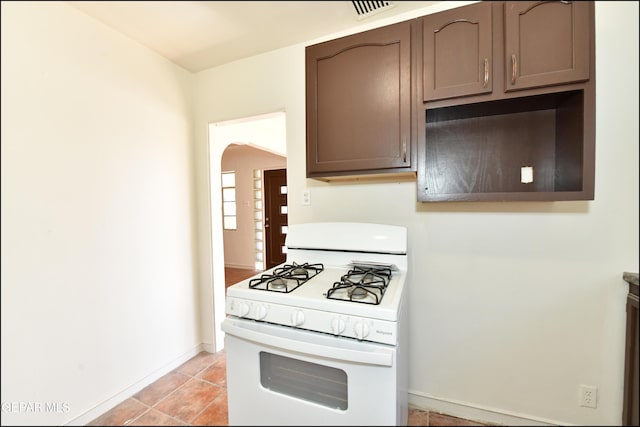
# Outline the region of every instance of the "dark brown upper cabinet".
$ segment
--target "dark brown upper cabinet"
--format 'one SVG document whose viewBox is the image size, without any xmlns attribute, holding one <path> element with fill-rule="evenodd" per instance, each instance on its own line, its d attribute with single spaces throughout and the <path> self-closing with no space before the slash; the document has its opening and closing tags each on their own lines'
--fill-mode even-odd
<svg viewBox="0 0 640 427">
<path fill-rule="evenodd" d="M 492 70 L 493 65 L 492 48 L 492 11 L 490 2 L 482 2 L 465 7 L 425 16 L 423 20 L 423 58 L 424 62 L 423 75 L 424 100 L 428 101 L 491 92 L 493 87 Z"/>
<path fill-rule="evenodd" d="M 412 91 L 411 68 L 411 22 L 403 22 L 306 47 L 306 77 L 307 177 L 326 180 L 363 175 L 397 173 L 409 173 L 415 178 L 415 156 L 412 149 L 412 126 L 416 126 L 411 114 Z"/>
<path fill-rule="evenodd" d="M 417 177 L 418 201 L 535 201 L 594 200 L 595 165 L 595 7 L 593 1 L 558 1 L 512 2 L 482 1 L 306 47 L 306 155 L 307 177 L 324 180 L 406 176 Z"/>
<path fill-rule="evenodd" d="M 590 3 L 581 1 L 512 1 L 505 3 L 504 15 L 505 35 L 505 62 L 507 66 L 506 91 L 584 81 L 589 80 L 589 11 Z"/>
<path fill-rule="evenodd" d="M 548 1 L 513 2 L 486 1 L 463 6 L 422 17 L 416 44 L 416 71 L 421 78 L 415 94 L 418 125 L 416 138 L 418 202 L 476 201 L 546 201 L 593 200 L 595 174 L 595 2 Z"/>
</svg>

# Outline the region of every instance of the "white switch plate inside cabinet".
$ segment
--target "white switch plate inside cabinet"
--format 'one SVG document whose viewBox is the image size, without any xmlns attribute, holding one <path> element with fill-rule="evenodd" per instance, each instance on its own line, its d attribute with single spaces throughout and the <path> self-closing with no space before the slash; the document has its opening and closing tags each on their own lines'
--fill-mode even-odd
<svg viewBox="0 0 640 427">
<path fill-rule="evenodd" d="M 529 166 L 524 166 L 522 167 L 521 168 L 521 182 L 524 183 L 532 183 L 534 179 L 533 178 L 533 167 Z"/>
</svg>

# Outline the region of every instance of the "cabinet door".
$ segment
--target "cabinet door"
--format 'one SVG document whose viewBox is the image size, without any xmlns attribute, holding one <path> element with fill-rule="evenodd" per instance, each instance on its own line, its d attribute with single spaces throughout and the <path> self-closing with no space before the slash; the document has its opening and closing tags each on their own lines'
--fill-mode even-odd
<svg viewBox="0 0 640 427">
<path fill-rule="evenodd" d="M 482 2 L 426 16 L 423 19 L 423 66 L 424 101 L 492 92 L 492 18 L 490 2 Z"/>
<path fill-rule="evenodd" d="M 505 3 L 505 31 L 506 91 L 589 80 L 589 2 L 573 1 L 513 1 Z"/>
<path fill-rule="evenodd" d="M 326 176 L 336 172 L 344 174 L 375 171 L 382 172 L 386 169 L 410 167 L 411 96 L 410 64 L 410 22 L 404 22 L 306 47 L 307 165 L 307 177 Z"/>
</svg>

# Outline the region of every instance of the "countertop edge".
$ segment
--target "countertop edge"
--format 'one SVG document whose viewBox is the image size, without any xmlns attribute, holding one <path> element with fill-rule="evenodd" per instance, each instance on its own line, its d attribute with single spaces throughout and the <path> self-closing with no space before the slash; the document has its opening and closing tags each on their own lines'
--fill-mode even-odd
<svg viewBox="0 0 640 427">
<path fill-rule="evenodd" d="M 631 285 L 639 286 L 639 277 L 638 273 L 627 272 L 623 272 L 623 279 Z"/>
</svg>

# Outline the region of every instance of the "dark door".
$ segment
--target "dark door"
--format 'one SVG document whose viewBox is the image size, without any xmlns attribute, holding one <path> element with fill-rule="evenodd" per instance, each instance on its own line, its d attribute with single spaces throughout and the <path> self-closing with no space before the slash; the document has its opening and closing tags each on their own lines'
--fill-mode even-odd
<svg viewBox="0 0 640 427">
<path fill-rule="evenodd" d="M 264 170 L 264 176 L 265 208 L 265 221 L 264 225 L 266 242 L 265 247 L 265 258 L 266 256 L 265 268 L 268 269 L 285 262 L 286 254 L 284 251 L 288 213 L 287 198 L 287 192 L 286 169 L 277 169 L 275 170 Z"/>
</svg>

